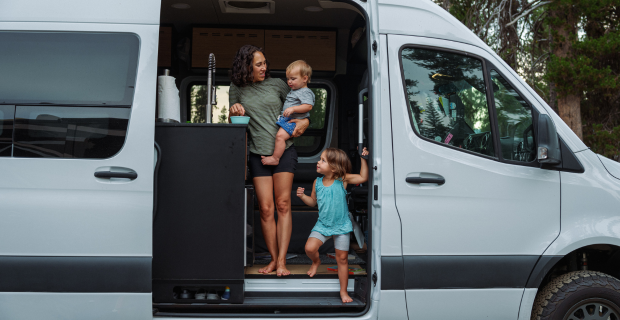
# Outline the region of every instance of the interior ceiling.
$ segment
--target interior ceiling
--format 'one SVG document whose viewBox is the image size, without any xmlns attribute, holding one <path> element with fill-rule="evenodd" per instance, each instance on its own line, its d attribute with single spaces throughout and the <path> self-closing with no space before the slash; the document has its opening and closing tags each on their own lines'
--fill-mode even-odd
<svg viewBox="0 0 620 320">
<path fill-rule="evenodd" d="M 192 24 L 197 25 L 224 25 L 232 27 L 237 26 L 271 26 L 337 28 L 350 28 L 358 13 L 352 10 L 337 8 L 325 8 L 319 12 L 310 12 L 303 9 L 309 6 L 321 7 L 318 0 L 275 0 L 275 14 L 251 14 L 223 13 L 218 0 L 161 0 L 161 24 L 173 24 L 177 26 Z M 184 3 L 189 5 L 190 9 L 176 9 L 171 6 L 177 3 Z"/>
</svg>

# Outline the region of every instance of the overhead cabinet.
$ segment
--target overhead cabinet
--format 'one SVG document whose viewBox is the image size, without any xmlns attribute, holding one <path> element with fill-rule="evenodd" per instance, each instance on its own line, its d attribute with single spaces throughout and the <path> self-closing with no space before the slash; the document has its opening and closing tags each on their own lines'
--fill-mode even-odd
<svg viewBox="0 0 620 320">
<path fill-rule="evenodd" d="M 193 28 L 192 67 L 197 68 L 208 68 L 208 58 L 210 53 L 214 53 L 216 58 L 216 67 L 223 68 L 231 68 L 236 51 L 243 45 L 249 44 L 264 48 L 265 53 L 270 64 L 270 68 L 276 70 L 284 70 L 292 62 L 296 60 L 305 60 L 316 71 L 335 71 L 336 55 L 336 31 L 270 30 L 254 29 Z"/>
</svg>

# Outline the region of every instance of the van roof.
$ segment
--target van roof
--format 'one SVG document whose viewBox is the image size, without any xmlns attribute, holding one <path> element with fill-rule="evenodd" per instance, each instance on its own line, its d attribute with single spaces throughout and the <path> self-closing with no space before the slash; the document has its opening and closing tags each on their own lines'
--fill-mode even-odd
<svg viewBox="0 0 620 320">
<path fill-rule="evenodd" d="M 430 0 L 379 0 L 379 32 L 387 34 L 397 34 L 436 38 L 450 40 L 474 45 L 488 50 L 489 48 L 482 40 L 448 12 Z"/>
</svg>

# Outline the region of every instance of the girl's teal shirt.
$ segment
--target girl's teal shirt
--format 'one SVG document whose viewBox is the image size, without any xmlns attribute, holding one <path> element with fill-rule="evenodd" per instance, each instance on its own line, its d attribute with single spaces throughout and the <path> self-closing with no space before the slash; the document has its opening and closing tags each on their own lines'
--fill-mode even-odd
<svg viewBox="0 0 620 320">
<path fill-rule="evenodd" d="M 319 211 L 319 217 L 317 222 L 312 231 L 316 231 L 325 236 L 329 236 L 342 234 L 346 234 L 352 231 L 352 225 L 348 213 L 348 207 L 346 201 L 346 192 L 342 180 L 335 180 L 331 186 L 327 187 L 323 185 L 323 176 L 316 179 L 315 189 Z"/>
</svg>

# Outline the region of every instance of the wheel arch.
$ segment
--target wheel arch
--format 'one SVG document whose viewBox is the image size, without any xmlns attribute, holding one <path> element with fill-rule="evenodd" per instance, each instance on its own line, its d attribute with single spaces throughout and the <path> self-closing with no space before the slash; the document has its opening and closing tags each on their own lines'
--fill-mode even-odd
<svg viewBox="0 0 620 320">
<path fill-rule="evenodd" d="M 533 269 L 527 283 L 526 288 L 536 288 L 540 292 L 543 287 L 552 280 L 562 275 L 573 271 L 584 270 L 599 271 L 620 279 L 620 244 L 605 242 L 595 242 L 591 239 L 584 239 L 583 241 L 577 242 L 573 245 L 565 248 L 570 248 L 573 250 L 562 250 L 566 254 L 542 255 Z M 582 246 L 578 246 L 579 243 L 587 243 L 587 240 L 592 242 Z M 620 241 L 613 241 L 617 243 Z"/>
</svg>

